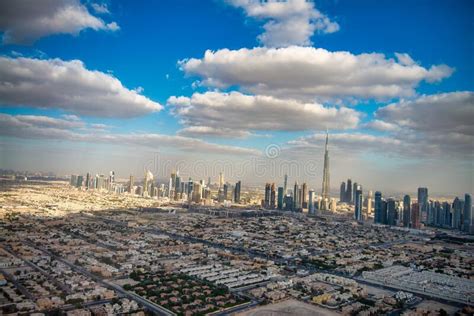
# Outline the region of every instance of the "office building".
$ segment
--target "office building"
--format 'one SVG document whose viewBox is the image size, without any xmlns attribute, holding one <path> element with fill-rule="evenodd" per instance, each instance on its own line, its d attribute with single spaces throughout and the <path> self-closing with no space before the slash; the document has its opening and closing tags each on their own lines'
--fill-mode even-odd
<svg viewBox="0 0 474 316">
<path fill-rule="evenodd" d="M 411 199 L 409 195 L 405 195 L 403 201 L 403 226 L 406 227 L 410 227 L 411 215 L 410 213 L 411 209 Z"/>
<path fill-rule="evenodd" d="M 310 214 L 315 214 L 314 201 L 314 192 L 313 190 L 309 190 L 308 208 L 309 215 Z"/>
<path fill-rule="evenodd" d="M 419 204 L 417 203 L 413 203 L 411 206 L 411 212 L 410 210 L 411 220 L 411 225 L 410 227 L 415 229 L 419 229 L 421 228 L 421 224 Z"/>
<path fill-rule="evenodd" d="M 234 203 L 240 203 L 240 197 L 241 185 L 241 181 L 238 181 L 235 186 L 234 193 Z"/>
<path fill-rule="evenodd" d="M 383 224 L 382 217 L 382 194 L 380 191 L 376 191 L 375 193 L 374 210 L 374 223 L 381 224 Z"/>
<path fill-rule="evenodd" d="M 345 182 L 342 182 L 340 186 L 340 202 L 345 202 L 346 192 L 346 187 Z"/>
<path fill-rule="evenodd" d="M 419 187 L 418 190 L 418 203 L 422 222 L 427 222 L 428 220 L 428 211 L 429 207 L 428 202 L 428 189 L 424 187 Z"/>
<path fill-rule="evenodd" d="M 284 187 L 278 187 L 277 207 L 280 211 L 281 210 L 283 209 L 284 201 Z"/>
<path fill-rule="evenodd" d="M 350 179 L 347 180 L 346 191 L 346 195 L 345 202 L 350 203 L 352 203 L 352 180 Z"/>
<path fill-rule="evenodd" d="M 356 189 L 355 193 L 355 200 L 354 215 L 354 219 L 358 221 L 362 221 L 363 220 L 362 215 L 362 189 L 359 185 Z"/>
</svg>

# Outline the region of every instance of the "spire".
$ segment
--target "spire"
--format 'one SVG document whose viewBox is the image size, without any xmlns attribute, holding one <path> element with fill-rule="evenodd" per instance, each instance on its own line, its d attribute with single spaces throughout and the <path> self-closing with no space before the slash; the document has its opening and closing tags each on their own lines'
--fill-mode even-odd
<svg viewBox="0 0 474 316">
<path fill-rule="evenodd" d="M 328 128 L 326 131 L 326 137 L 325 150 L 328 151 Z"/>
<path fill-rule="evenodd" d="M 328 131 L 327 129 L 326 134 L 325 150 L 324 159 L 323 175 L 322 188 L 322 198 L 325 199 L 329 199 L 330 182 L 329 167 L 329 162 L 328 141 Z"/>
</svg>

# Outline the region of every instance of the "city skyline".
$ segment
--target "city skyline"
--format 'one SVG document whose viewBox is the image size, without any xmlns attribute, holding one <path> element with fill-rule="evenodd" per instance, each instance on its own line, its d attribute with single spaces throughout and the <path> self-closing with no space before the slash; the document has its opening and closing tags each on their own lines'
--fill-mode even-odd
<svg viewBox="0 0 474 316">
<path fill-rule="evenodd" d="M 366 1 L 356 5 L 348 1 L 293 1 L 265 4 L 255 1 L 206 1 L 198 5 L 174 0 L 151 4 L 107 2 L 53 1 L 36 10 L 5 1 L 1 3 L 0 28 L 2 42 L 0 49 L 0 140 L 2 151 L 0 169 L 51 171 L 61 175 L 115 170 L 121 178 L 142 178 L 144 170 L 151 170 L 159 180 L 166 178 L 172 169 L 181 166 L 185 176 L 206 179 L 223 171 L 230 180 L 259 185 L 270 181 L 280 184 L 284 174 L 288 174 L 290 186 L 296 180 L 319 193 L 322 189 L 326 128 L 329 132 L 331 195 L 338 193 L 340 182 L 350 177 L 358 180 L 368 189 L 415 195 L 419 186 L 429 187 L 431 192 L 449 195 L 473 194 L 474 110 L 472 47 L 467 39 L 474 36 L 470 17 L 474 7 L 468 0 L 455 3 L 421 1 L 415 5 Z M 70 12 L 83 20 L 60 19 L 60 12 Z M 45 28 L 40 21 L 45 18 L 55 23 Z M 27 27 L 20 22 L 26 17 L 32 22 Z M 290 23 L 298 23 L 301 29 L 291 30 Z"/>
</svg>

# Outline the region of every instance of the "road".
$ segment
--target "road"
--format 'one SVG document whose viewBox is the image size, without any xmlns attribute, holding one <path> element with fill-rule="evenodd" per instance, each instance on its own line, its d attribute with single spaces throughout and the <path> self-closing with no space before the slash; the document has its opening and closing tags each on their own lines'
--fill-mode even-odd
<svg viewBox="0 0 474 316">
<path fill-rule="evenodd" d="M 131 300 L 135 300 L 142 305 L 147 309 L 157 315 L 170 316 L 177 315 L 170 311 L 134 293 L 129 292 L 125 290 L 121 287 L 115 284 L 106 281 L 95 275 L 91 273 L 87 270 L 68 261 L 54 254 L 48 250 L 42 247 L 36 245 L 32 242 L 28 240 L 21 240 L 26 244 L 37 249 L 68 266 L 73 270 L 86 276 L 92 279 L 107 288 L 112 289 Z"/>
</svg>

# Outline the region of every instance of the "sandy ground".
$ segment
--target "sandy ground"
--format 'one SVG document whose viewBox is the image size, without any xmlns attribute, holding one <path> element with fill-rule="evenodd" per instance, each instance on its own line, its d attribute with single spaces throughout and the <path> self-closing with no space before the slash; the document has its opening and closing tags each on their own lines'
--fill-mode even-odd
<svg viewBox="0 0 474 316">
<path fill-rule="evenodd" d="M 326 309 L 313 305 L 302 302 L 295 300 L 291 299 L 285 301 L 256 308 L 236 314 L 236 316 L 286 316 L 291 315 L 308 316 L 312 315 L 317 316 L 330 315 L 342 315 L 327 309 Z"/>
</svg>

